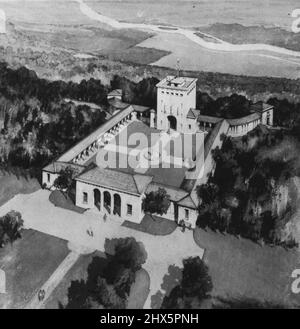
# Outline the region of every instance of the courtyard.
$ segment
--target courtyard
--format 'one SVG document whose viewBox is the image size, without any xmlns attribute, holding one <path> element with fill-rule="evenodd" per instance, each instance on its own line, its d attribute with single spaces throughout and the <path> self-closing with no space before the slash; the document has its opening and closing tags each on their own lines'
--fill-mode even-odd
<svg viewBox="0 0 300 329">
<path fill-rule="evenodd" d="M 50 191 L 39 190 L 30 194 L 18 194 L 0 208 L 0 216 L 13 209 L 21 212 L 26 226 L 22 239 L 0 251 L 0 263 L 7 275 L 7 294 L 1 296 L 0 303 L 2 308 L 26 307 L 39 289 L 52 279 L 70 251 L 70 246 L 78 250 L 78 256 L 56 283 L 42 308 L 57 308 L 65 304 L 69 287 L 72 281 L 85 278 L 87 267 L 93 257 L 97 256 L 104 257 L 112 240 L 124 237 L 133 237 L 144 244 L 148 257 L 132 288 L 132 297 L 129 301 L 129 307 L 138 308 L 159 308 L 163 298 L 179 282 L 183 259 L 192 256 L 200 256 L 207 263 L 213 282 L 212 302 L 217 303 L 220 299 L 249 298 L 290 306 L 300 305 L 299 297 L 291 292 L 292 271 L 299 266 L 299 250 L 286 250 L 280 247 L 261 246 L 248 240 L 201 229 L 183 232 L 178 228 L 165 227 L 165 235 L 158 236 L 156 232 L 147 232 L 150 224 L 148 219 L 139 227 L 134 227 L 109 218 L 105 222 L 98 213 L 88 210 L 82 214 L 55 206 L 49 200 Z M 94 231 L 94 238 L 86 234 L 87 229 Z M 156 225 L 166 225 L 159 221 Z"/>
<path fill-rule="evenodd" d="M 149 293 L 144 308 L 150 308 L 151 304 L 151 296 L 159 291 L 162 280 L 170 265 L 182 266 L 182 259 L 192 256 L 198 256 L 202 258 L 205 250 L 201 248 L 194 242 L 192 231 L 188 230 L 184 233 L 178 228 L 170 234 L 158 237 L 147 233 L 122 226 L 119 222 L 109 219 L 105 222 L 99 214 L 89 210 L 82 214 L 54 206 L 49 200 L 50 191 L 45 190 L 40 190 L 34 193 L 26 195 L 17 195 L 0 208 L 0 217 L 11 209 L 20 211 L 24 220 L 24 224 L 27 229 L 31 228 L 40 232 L 66 240 L 73 245 L 78 245 L 87 249 L 91 252 L 97 250 L 102 252 L 106 249 L 108 241 L 119 238 L 133 237 L 138 241 L 143 243 L 148 255 L 147 260 L 143 267 L 150 277 L 150 282 Z M 92 230 L 95 236 L 91 237 L 87 234 L 87 230 Z"/>
</svg>

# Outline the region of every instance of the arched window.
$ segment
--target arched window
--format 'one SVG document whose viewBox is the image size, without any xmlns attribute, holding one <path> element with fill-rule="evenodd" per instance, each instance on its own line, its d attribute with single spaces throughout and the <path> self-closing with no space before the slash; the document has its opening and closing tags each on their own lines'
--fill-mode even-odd
<svg viewBox="0 0 300 329">
<path fill-rule="evenodd" d="M 111 212 L 111 196 L 109 192 L 105 191 L 104 194 L 104 206 L 108 213 L 110 214 Z"/>
<path fill-rule="evenodd" d="M 98 189 L 94 189 L 94 204 L 97 209 L 98 207 L 99 212 L 101 208 L 101 193 Z"/>
<path fill-rule="evenodd" d="M 113 214 L 116 215 L 121 216 L 121 198 L 119 194 L 114 194 L 114 205 Z"/>
</svg>

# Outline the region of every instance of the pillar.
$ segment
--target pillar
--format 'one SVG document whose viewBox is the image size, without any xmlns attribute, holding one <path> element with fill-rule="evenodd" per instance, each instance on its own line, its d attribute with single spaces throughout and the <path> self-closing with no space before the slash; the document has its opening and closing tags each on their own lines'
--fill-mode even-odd
<svg viewBox="0 0 300 329">
<path fill-rule="evenodd" d="M 151 109 L 150 112 L 150 126 L 151 128 L 155 128 L 155 119 L 156 115 L 155 110 Z"/>
</svg>

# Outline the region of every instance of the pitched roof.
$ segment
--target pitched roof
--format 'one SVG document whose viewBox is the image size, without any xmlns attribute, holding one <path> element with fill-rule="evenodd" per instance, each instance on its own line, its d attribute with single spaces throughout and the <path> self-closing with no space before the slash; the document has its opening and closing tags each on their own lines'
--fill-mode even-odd
<svg viewBox="0 0 300 329">
<path fill-rule="evenodd" d="M 261 101 L 259 101 L 256 103 L 251 105 L 251 110 L 258 112 L 263 112 L 272 108 L 273 108 L 273 106 L 269 104 L 265 103 Z"/>
<path fill-rule="evenodd" d="M 105 168 L 101 168 L 97 166 L 83 173 L 76 177 L 76 180 L 92 184 L 114 189 L 139 195 L 143 193 L 150 182 L 151 182 L 152 178 L 151 176 L 142 175 L 138 174 L 133 174 L 122 172 L 116 170 Z"/>
<path fill-rule="evenodd" d="M 203 115 L 200 114 L 198 117 L 198 121 L 211 123 L 215 124 L 223 120 L 223 118 L 215 117 L 211 116 Z"/>
<path fill-rule="evenodd" d="M 194 209 L 198 208 L 197 207 L 190 195 L 187 195 L 187 196 L 178 202 L 178 205 Z"/>
<path fill-rule="evenodd" d="M 160 188 L 161 188 L 165 189 L 170 198 L 171 201 L 177 202 L 182 199 L 186 197 L 188 194 L 189 193 L 181 189 L 153 182 L 150 184 L 149 184 L 146 190 L 146 193 L 156 191 Z"/>
<path fill-rule="evenodd" d="M 108 93 L 108 96 L 122 96 L 122 89 L 114 89 L 116 90 L 112 90 L 112 91 Z"/>
<path fill-rule="evenodd" d="M 130 104 L 124 102 L 117 98 L 113 98 L 107 101 L 109 102 L 107 103 L 111 104 L 109 105 L 117 109 L 123 109 L 129 106 Z"/>
<path fill-rule="evenodd" d="M 138 105 L 134 105 L 133 103 L 132 107 L 133 107 L 135 111 L 140 112 L 144 112 L 149 110 L 151 108 L 149 107 Z"/>
<path fill-rule="evenodd" d="M 196 109 L 191 108 L 188 113 L 187 116 L 187 118 L 194 119 L 198 118 L 199 114 L 200 116 L 200 111 Z"/>
<path fill-rule="evenodd" d="M 262 116 L 258 113 L 253 113 L 244 117 L 235 119 L 226 119 L 231 126 L 246 124 L 247 124 L 260 119 L 261 117 Z"/>
<path fill-rule="evenodd" d="M 45 167 L 42 170 L 50 173 L 58 173 L 63 169 L 70 167 L 76 171 L 78 173 L 80 173 L 87 167 L 76 164 L 66 162 L 62 162 L 56 161 L 49 164 Z"/>
</svg>

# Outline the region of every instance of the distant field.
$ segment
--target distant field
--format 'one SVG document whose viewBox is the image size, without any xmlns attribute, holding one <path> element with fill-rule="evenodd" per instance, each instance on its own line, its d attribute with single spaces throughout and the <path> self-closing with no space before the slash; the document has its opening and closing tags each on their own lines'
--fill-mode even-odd
<svg viewBox="0 0 300 329">
<path fill-rule="evenodd" d="M 229 24 L 230 23 L 239 23 L 245 25 L 253 25 L 280 26 L 289 29 L 293 20 L 289 15 L 293 9 L 299 8 L 299 0 L 271 0 L 267 1 L 257 0 L 233 0 L 229 1 L 225 0 L 203 0 L 199 1 L 187 0 L 109 0 L 87 0 L 86 3 L 99 12 L 103 14 L 122 21 L 153 23 L 166 24 L 189 27 L 197 27 L 215 23 L 216 22 Z"/>
<path fill-rule="evenodd" d="M 25 32 L 28 37 L 34 37 L 40 39 L 54 47 L 56 47 L 74 50 L 80 52 L 84 52 L 102 54 L 107 54 L 116 51 L 121 51 L 129 48 L 152 36 L 150 33 L 148 33 L 136 30 L 108 30 L 101 28 L 89 28 L 79 27 L 74 29 L 56 31 L 54 32 L 50 31 L 46 32 L 27 30 Z M 156 56 L 155 59 L 161 58 Z"/>
<path fill-rule="evenodd" d="M 157 61 L 163 57 L 169 54 L 170 54 L 170 52 L 162 50 L 151 48 L 136 47 L 132 47 L 132 48 L 127 49 L 110 53 L 108 57 L 110 58 L 108 59 L 115 61 L 119 61 L 123 63 L 129 63 L 145 65 L 150 64 Z"/>
<path fill-rule="evenodd" d="M 4 1 L 0 1 L 0 8 L 4 10 L 8 20 L 15 22 L 24 22 L 32 24 L 54 24 L 66 25 L 95 24 L 95 22 L 91 20 L 86 16 L 82 14 L 77 3 L 69 0 L 58 0 L 32 1 L 28 0 Z"/>
<path fill-rule="evenodd" d="M 262 52 L 250 53 L 252 52 L 227 52 L 210 50 L 202 47 L 192 42 L 183 36 L 174 34 L 159 34 L 140 43 L 138 47 L 148 47 L 171 52 L 172 53 L 151 64 L 158 66 L 176 68 L 178 57 L 180 60 L 180 67 L 185 70 L 227 73 L 237 75 L 260 76 L 285 77 L 292 78 L 299 78 L 300 74 L 300 59 L 284 57 L 280 60 L 280 55 L 276 55 L 279 59 L 273 59 L 272 53 Z"/>
<path fill-rule="evenodd" d="M 242 44 L 263 43 L 277 46 L 293 50 L 300 51 L 300 34 L 295 33 L 284 30 L 278 27 L 267 28 L 260 26 L 245 26 L 238 24 L 221 24 L 217 23 L 212 25 L 208 27 L 203 27 L 200 29 L 201 31 L 212 35 L 221 39 L 221 40 L 235 44 Z"/>
</svg>

